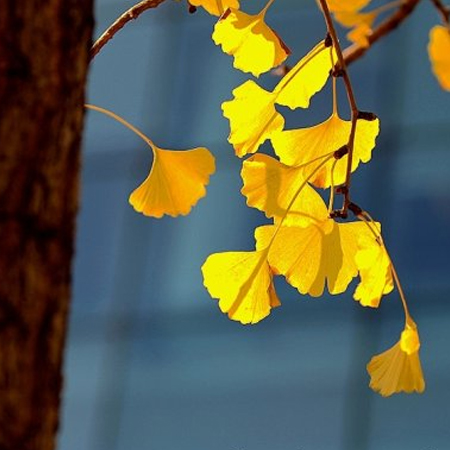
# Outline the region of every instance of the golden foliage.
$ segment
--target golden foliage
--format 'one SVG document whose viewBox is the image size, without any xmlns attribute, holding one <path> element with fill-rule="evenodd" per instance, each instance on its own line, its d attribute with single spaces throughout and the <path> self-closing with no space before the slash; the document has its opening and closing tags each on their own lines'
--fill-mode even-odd
<svg viewBox="0 0 450 450">
<path fill-rule="evenodd" d="M 262 251 L 217 253 L 209 256 L 202 267 L 205 286 L 212 297 L 219 299 L 219 306 L 222 312 L 227 313 L 230 319 L 238 321 L 244 324 L 255 324 L 269 315 L 271 308 L 281 305 L 272 283 L 272 273 L 266 259 L 267 251 Z"/>
<path fill-rule="evenodd" d="M 205 186 L 208 184 L 210 175 L 214 172 L 215 168 L 214 158 L 206 148 L 199 148 L 183 151 L 177 151 L 161 149 L 157 147 L 153 147 L 154 158 L 151 170 L 147 178 L 129 197 L 129 201 L 136 211 L 148 216 L 159 217 L 166 215 L 175 216 L 188 214 L 197 201 L 206 194 Z"/>
<path fill-rule="evenodd" d="M 410 393 L 414 392 L 421 393 L 425 390 L 425 384 L 419 354 L 420 342 L 417 328 L 413 320 L 409 318 L 400 339 L 394 346 L 382 353 L 373 357 L 366 367 L 371 378 L 370 387 L 385 397 L 402 392 Z"/>
<path fill-rule="evenodd" d="M 244 182 L 242 193 L 247 199 L 247 204 L 264 212 L 268 218 L 281 219 L 286 215 L 284 225 L 308 226 L 312 223 L 320 222 L 328 219 L 328 212 L 319 194 L 310 186 L 306 184 L 297 196 L 296 192 L 305 180 L 303 173 L 303 168 L 290 167 L 283 164 L 271 157 L 263 154 L 257 154 L 244 161 L 241 174 Z M 295 199 L 292 205 L 290 204 L 293 198 Z"/>
<path fill-rule="evenodd" d="M 234 99 L 223 103 L 222 108 L 224 116 L 230 120 L 230 134 L 228 140 L 233 146 L 237 156 L 242 157 L 249 153 L 255 153 L 261 144 L 265 142 L 275 131 L 281 130 L 284 126 L 284 118 L 275 110 L 275 103 L 274 94 L 267 91 L 258 86 L 255 82 L 248 80 L 244 84 L 233 90 Z"/>
<path fill-rule="evenodd" d="M 429 56 L 431 61 L 433 72 L 444 90 L 450 91 L 450 29 L 445 26 L 437 25 L 430 30 L 430 39 L 428 47 Z"/>
<path fill-rule="evenodd" d="M 291 166 L 300 165 L 329 154 L 337 150 L 348 143 L 351 126 L 351 122 L 342 119 L 334 112 L 326 121 L 312 127 L 281 131 L 273 134 L 271 140 L 276 153 L 282 162 Z M 356 170 L 361 162 L 367 163 L 371 158 L 371 153 L 375 145 L 375 140 L 379 133 L 379 119 L 372 120 L 358 119 L 356 129 L 352 162 L 352 172 Z M 330 187 L 332 183 L 332 174 L 333 160 L 324 165 L 311 181 L 316 187 L 325 188 Z M 334 173 L 334 183 L 338 185 L 345 182 L 348 155 L 344 156 L 335 164 Z M 320 161 L 307 166 L 304 170 L 309 172 L 320 163 Z"/>
<path fill-rule="evenodd" d="M 250 15 L 234 9 L 228 9 L 216 24 L 214 30 L 212 37 L 214 41 L 217 45 L 221 45 L 223 51 L 228 54 L 234 56 L 234 67 L 245 72 L 249 72 L 257 76 L 279 65 L 286 59 L 290 52 L 288 48 L 280 38 L 264 21 L 265 10 L 256 15 Z"/>
<path fill-rule="evenodd" d="M 322 296 L 326 283 L 329 293 L 338 294 L 344 292 L 349 284 L 358 272 L 355 261 L 355 256 L 358 249 L 357 244 L 357 236 L 368 232 L 367 228 L 364 223 L 359 222 L 349 223 L 338 223 L 328 219 L 322 222 L 306 227 L 281 227 L 277 232 L 269 251 L 268 261 L 275 273 L 284 275 L 289 283 L 298 289 L 301 294 L 308 294 L 315 297 Z M 267 247 L 276 230 L 276 226 L 264 226 L 256 229 L 257 248 Z"/>
</svg>

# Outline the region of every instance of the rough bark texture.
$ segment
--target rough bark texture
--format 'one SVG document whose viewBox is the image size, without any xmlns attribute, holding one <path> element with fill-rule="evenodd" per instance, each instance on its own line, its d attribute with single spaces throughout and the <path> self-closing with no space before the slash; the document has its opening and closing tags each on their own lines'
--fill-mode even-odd
<svg viewBox="0 0 450 450">
<path fill-rule="evenodd" d="M 49 450 L 55 447 L 62 379 L 61 371 L 70 289 L 75 217 L 78 203 L 78 182 L 84 94 L 92 27 L 92 0 L 1 0 L 0 11 L 0 450 Z"/>
</svg>

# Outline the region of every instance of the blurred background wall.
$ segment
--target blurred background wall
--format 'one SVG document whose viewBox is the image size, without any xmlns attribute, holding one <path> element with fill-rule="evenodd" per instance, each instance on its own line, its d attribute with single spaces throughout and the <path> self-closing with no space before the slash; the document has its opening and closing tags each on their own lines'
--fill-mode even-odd
<svg viewBox="0 0 450 450">
<path fill-rule="evenodd" d="M 313 299 L 302 297 L 281 280 L 276 284 L 283 305 L 257 326 L 243 326 L 225 317 L 203 287 L 200 267 L 208 254 L 219 251 L 252 249 L 254 227 L 267 222 L 263 215 L 247 208 L 241 193 L 240 162 L 227 142 L 228 121 L 221 116 L 220 103 L 231 98 L 231 90 L 249 77 L 233 69 L 231 60 L 210 39 L 214 19 L 201 10 L 190 16 L 184 4 L 168 1 L 124 28 L 94 61 L 90 75 L 89 102 L 113 110 L 147 133 L 162 148 L 208 147 L 216 156 L 217 172 L 211 179 L 207 194 L 188 217 L 153 219 L 136 214 L 128 204 L 128 195 L 148 175 L 152 154 L 135 135 L 110 119 L 90 111 L 85 136 L 82 206 L 79 218 L 74 293 L 67 354 L 61 450 L 400 450 L 442 450 L 450 448 L 449 406 L 450 340 L 450 94 L 442 92 L 430 71 L 426 48 L 429 30 L 439 19 L 428 2 L 423 2 L 407 24 L 374 47 L 367 56 L 350 67 L 360 108 L 376 112 L 381 120 L 381 134 L 371 164 L 363 167 L 354 175 L 353 198 L 383 224 L 384 235 L 399 272 L 422 338 L 421 357 L 428 387 L 423 395 L 398 395 L 385 400 L 370 390 L 365 365 L 371 357 L 396 343 L 404 321 L 396 292 L 386 297 L 378 311 L 363 309 L 352 298 L 353 288 L 340 297 Z M 292 49 L 292 64 L 325 35 L 326 30 L 313 0 L 278 0 L 271 9 L 267 19 Z M 310 110 L 289 115 L 288 127 L 305 126 L 325 119 L 330 112 L 330 88 L 314 98 Z M 97 0 L 97 35 L 134 2 L 130 0 Z M 271 89 L 278 80 L 271 74 L 260 77 L 261 85 Z M 255 12 L 262 6 L 262 2 L 242 1 L 245 10 Z M 340 93 L 343 114 L 348 114 L 344 93 Z"/>
</svg>

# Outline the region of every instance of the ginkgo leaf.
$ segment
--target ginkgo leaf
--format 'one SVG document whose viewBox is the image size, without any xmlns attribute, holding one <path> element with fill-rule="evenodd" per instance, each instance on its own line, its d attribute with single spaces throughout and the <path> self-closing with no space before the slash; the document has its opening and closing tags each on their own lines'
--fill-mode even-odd
<svg viewBox="0 0 450 450">
<path fill-rule="evenodd" d="M 274 104 L 274 95 L 258 86 L 255 82 L 249 80 L 233 90 L 234 99 L 223 103 L 222 108 L 224 116 L 230 120 L 230 134 L 228 140 L 234 147 L 236 155 L 242 157 L 247 154 L 256 152 L 261 144 L 270 137 L 273 132 L 282 130 L 284 123 L 284 119 L 276 110 Z"/>
<path fill-rule="evenodd" d="M 428 47 L 429 56 L 432 64 L 432 69 L 442 88 L 450 92 L 450 31 L 449 27 L 437 25 L 430 30 L 430 39 Z"/>
<path fill-rule="evenodd" d="M 372 24 L 376 17 L 378 13 L 375 11 L 365 13 L 350 11 L 343 11 L 335 13 L 335 18 L 339 23 L 345 27 L 350 28 L 357 26 L 362 23 Z"/>
<path fill-rule="evenodd" d="M 364 8 L 369 4 L 371 0 L 327 0 L 327 4 L 330 11 L 334 13 L 339 12 L 354 12 Z"/>
<path fill-rule="evenodd" d="M 279 65 L 286 59 L 290 52 L 287 47 L 279 37 L 264 21 L 265 10 L 256 15 L 250 15 L 234 9 L 228 9 L 216 24 L 214 30 L 212 37 L 215 43 L 222 46 L 223 51 L 228 54 L 234 56 L 234 67 L 245 72 L 249 72 L 257 76 Z"/>
<path fill-rule="evenodd" d="M 244 161 L 241 174 L 244 184 L 241 192 L 247 199 L 247 204 L 264 212 L 268 218 L 276 218 L 280 219 L 284 217 L 289 206 L 289 212 L 282 225 L 308 226 L 312 223 L 320 222 L 327 219 L 328 211 L 319 194 L 305 182 L 302 168 L 294 168 L 286 166 L 270 156 L 262 154 L 257 154 Z M 304 185 L 298 196 L 296 191 Z"/>
<path fill-rule="evenodd" d="M 360 249 L 356 255 L 355 260 L 360 275 L 361 281 L 356 289 L 353 297 L 363 305 L 376 308 L 379 306 L 382 296 L 391 292 L 394 287 L 391 268 L 391 262 L 384 246 L 379 243 L 373 235 L 363 235 L 358 238 L 358 245 Z"/>
<path fill-rule="evenodd" d="M 321 41 L 305 56 L 282 78 L 273 91 L 276 96 L 275 100 L 277 104 L 287 106 L 292 109 L 299 108 L 308 108 L 311 97 L 323 88 L 329 76 L 333 65 L 332 61 L 337 61 L 337 57 L 333 48 L 325 45 L 324 41 Z M 332 50 L 334 54 L 333 59 L 331 54 Z"/>
<path fill-rule="evenodd" d="M 408 393 L 415 392 L 422 393 L 425 389 L 425 383 L 419 356 L 420 341 L 416 325 L 410 319 L 405 327 L 400 339 L 394 346 L 382 353 L 373 357 L 367 366 L 367 370 L 371 378 L 370 387 L 385 397 L 389 396 L 395 393 L 404 392 Z"/>
<path fill-rule="evenodd" d="M 272 283 L 272 273 L 267 261 L 267 251 L 260 251 L 215 253 L 209 256 L 202 267 L 202 271 L 204 279 L 204 284 L 212 297 L 219 299 L 219 306 L 222 312 L 227 313 L 230 319 L 238 321 L 244 324 L 255 324 L 270 314 L 271 308 L 279 306 L 280 303 Z"/>
<path fill-rule="evenodd" d="M 205 186 L 208 184 L 210 175 L 214 172 L 215 168 L 214 156 L 205 148 L 198 148 L 182 151 L 165 150 L 154 146 L 152 147 L 154 154 L 153 164 L 150 173 L 146 179 L 130 196 L 129 201 L 136 211 L 148 216 L 161 217 L 166 214 L 171 216 L 186 215 L 197 202 L 201 198 L 206 194 Z"/>
<path fill-rule="evenodd" d="M 209 14 L 217 16 L 221 15 L 229 8 L 239 9 L 239 0 L 189 0 L 189 3 L 194 6 L 202 6 Z"/>
<path fill-rule="evenodd" d="M 337 150 L 348 143 L 352 122 L 341 119 L 337 113 L 333 113 L 326 121 L 312 127 L 282 131 L 272 134 L 271 139 L 276 153 L 284 164 L 291 166 L 296 166 L 331 153 Z M 352 161 L 352 171 L 355 171 L 361 162 L 367 163 L 371 158 L 372 151 L 375 146 L 375 141 L 379 131 L 379 121 L 376 117 L 374 120 L 358 119 L 357 122 Z M 330 159 L 309 181 L 317 187 L 326 188 L 332 185 L 332 169 L 334 161 Z M 348 156 L 344 155 L 335 165 L 334 172 L 334 185 L 343 184 L 345 181 Z M 307 166 L 306 170 L 311 171 L 322 162 L 318 161 Z"/>
<path fill-rule="evenodd" d="M 345 12 L 339 12 L 335 14 L 335 19 L 342 25 L 349 28 L 353 28 L 347 35 L 347 39 L 357 44 L 362 47 L 366 47 L 369 46 L 369 39 L 368 39 L 372 32 L 372 26 L 379 12 L 375 11 L 366 13 L 343 11 Z"/>
<path fill-rule="evenodd" d="M 372 33 L 372 26 L 366 23 L 361 23 L 350 31 L 346 36 L 349 41 L 354 43 L 364 48 L 369 47 L 370 44 L 369 37 Z"/>
<path fill-rule="evenodd" d="M 311 225 L 305 228 L 299 227 L 283 227 L 279 228 L 270 246 L 268 260 L 275 273 L 284 275 L 289 284 L 297 288 L 301 294 L 309 294 L 314 297 L 322 296 L 326 282 L 330 294 L 338 294 L 344 292 L 358 271 L 354 260 L 357 250 L 357 237 L 363 233 L 369 233 L 364 223 L 359 222 L 347 223 L 338 223 L 329 219 L 319 224 Z M 258 249 L 268 247 L 277 228 L 273 225 L 256 228 L 255 233 Z"/>
</svg>

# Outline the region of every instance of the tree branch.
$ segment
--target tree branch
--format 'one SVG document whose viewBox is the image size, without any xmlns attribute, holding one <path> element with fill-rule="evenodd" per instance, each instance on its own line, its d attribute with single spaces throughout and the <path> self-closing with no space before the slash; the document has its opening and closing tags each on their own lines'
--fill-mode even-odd
<svg viewBox="0 0 450 450">
<path fill-rule="evenodd" d="M 341 186 L 340 191 L 344 196 L 344 201 L 342 209 L 337 213 L 341 217 L 346 218 L 349 204 L 350 204 L 350 192 L 351 172 L 357 121 L 359 112 L 344 57 L 329 9 L 326 0 L 319 0 L 322 11 L 326 24 L 328 32 L 337 55 L 339 68 L 337 74 L 335 68 L 334 71 L 333 76 L 342 76 L 344 83 L 351 111 L 351 128 L 349 138 L 347 145 L 347 164 L 346 177 L 344 186 Z"/>
<path fill-rule="evenodd" d="M 450 7 L 444 5 L 441 1 L 442 0 L 431 0 L 431 1 L 439 13 L 444 24 L 450 25 Z"/>
<path fill-rule="evenodd" d="M 421 0 L 405 0 L 399 8 L 390 16 L 377 27 L 373 30 L 372 34 L 368 36 L 369 46 L 365 47 L 359 46 L 358 44 L 354 44 L 345 49 L 343 53 L 346 64 L 349 64 L 362 57 L 371 47 L 375 43 L 384 36 L 388 34 L 399 26 L 405 19 L 409 17 Z"/>
<path fill-rule="evenodd" d="M 148 9 L 155 8 L 161 4 L 164 0 L 143 0 L 129 9 L 119 17 L 115 21 L 98 39 L 94 44 L 91 49 L 91 53 L 90 58 L 92 62 L 93 58 L 97 55 L 107 42 L 113 38 L 117 32 L 125 26 L 130 21 L 135 19 Z"/>
</svg>

